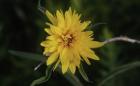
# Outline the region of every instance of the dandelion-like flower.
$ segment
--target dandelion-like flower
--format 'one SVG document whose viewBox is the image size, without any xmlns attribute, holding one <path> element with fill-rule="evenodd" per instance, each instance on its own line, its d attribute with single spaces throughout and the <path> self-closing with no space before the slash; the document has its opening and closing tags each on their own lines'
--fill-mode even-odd
<svg viewBox="0 0 140 86">
<path fill-rule="evenodd" d="M 55 64 L 54 67 L 54 69 L 60 64 L 62 68 L 62 72 L 63 74 L 67 72 L 69 70 L 74 74 L 77 68 L 81 67 L 80 66 L 81 61 L 85 61 L 86 63 L 90 65 L 91 64 L 89 60 L 90 59 L 99 60 L 99 59 L 98 55 L 97 57 L 93 50 L 90 50 L 93 48 L 97 48 L 102 46 L 103 44 L 102 42 L 94 41 L 93 37 L 92 39 L 93 33 L 94 32 L 86 30 L 87 26 L 92 22 L 88 21 L 81 22 L 80 17 L 82 16 L 78 14 L 70 8 L 64 13 L 61 11 L 57 10 L 56 15 L 52 15 L 49 11 L 46 11 L 46 14 L 49 19 L 51 23 L 47 23 L 47 24 L 49 27 L 44 30 L 50 35 L 46 37 L 45 41 L 43 41 L 40 45 L 44 47 L 44 51 L 43 54 L 49 57 L 47 58 L 46 63 L 46 64 L 49 65 Z"/>
</svg>

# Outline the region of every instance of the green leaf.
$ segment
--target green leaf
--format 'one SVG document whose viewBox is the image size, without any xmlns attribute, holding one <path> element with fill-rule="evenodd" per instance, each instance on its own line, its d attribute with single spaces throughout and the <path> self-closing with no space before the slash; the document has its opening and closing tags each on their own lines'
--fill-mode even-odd
<svg viewBox="0 0 140 86">
<path fill-rule="evenodd" d="M 83 68 L 82 64 L 81 62 L 79 69 L 79 71 L 84 80 L 91 83 L 91 82 L 88 77 L 86 73 Z"/>
<path fill-rule="evenodd" d="M 53 67 L 49 66 L 48 66 L 46 70 L 46 75 L 38 79 L 33 81 L 31 85 L 31 86 L 35 86 L 43 83 L 48 81 L 50 78 L 52 73 Z"/>
<path fill-rule="evenodd" d="M 119 75 L 125 72 L 127 72 L 127 71 L 137 67 L 140 67 L 140 62 L 132 62 L 134 63 L 127 64 L 117 68 L 109 74 L 100 82 L 99 81 L 99 85 L 97 86 L 102 86 L 109 80 L 113 78 L 115 78 L 115 76 Z"/>
<path fill-rule="evenodd" d="M 83 86 L 83 85 L 80 81 L 77 76 L 74 75 L 70 72 L 67 73 L 63 76 L 74 86 Z"/>
<path fill-rule="evenodd" d="M 20 57 L 24 59 L 24 58 L 27 59 L 38 61 L 43 61 L 45 58 L 44 59 L 43 55 L 40 55 L 32 53 L 24 52 L 12 50 L 9 50 L 9 53 L 16 56 Z"/>
<path fill-rule="evenodd" d="M 46 70 L 47 82 L 49 80 L 52 74 L 53 68 L 51 64 L 49 67 L 48 65 L 48 68 Z"/>
<path fill-rule="evenodd" d="M 34 80 L 30 86 L 34 86 L 38 85 L 47 81 L 46 76 L 44 76 L 36 80 Z"/>
</svg>

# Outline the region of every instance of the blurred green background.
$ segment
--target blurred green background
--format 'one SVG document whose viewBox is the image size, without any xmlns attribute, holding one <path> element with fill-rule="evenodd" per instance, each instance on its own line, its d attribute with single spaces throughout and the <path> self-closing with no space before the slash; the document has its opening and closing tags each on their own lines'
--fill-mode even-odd
<svg viewBox="0 0 140 86">
<path fill-rule="evenodd" d="M 22 58 L 18 56 L 13 55 L 8 52 L 10 50 L 14 50 L 39 54 L 42 54 L 43 49 L 40 46 L 40 42 L 44 39 L 46 35 L 43 28 L 46 27 L 45 22 L 49 22 L 47 18 L 39 9 L 39 0 L 0 0 L 0 86 L 30 86 L 31 82 L 36 79 L 44 75 L 46 67 L 45 65 L 41 66 L 39 70 L 33 71 L 35 66 L 41 62 Z M 122 35 L 124 35 L 136 39 L 140 40 L 140 0 L 41 0 L 41 6 L 50 11 L 54 13 L 57 9 L 67 10 L 70 6 L 76 10 L 83 15 L 82 18 L 84 20 L 92 20 L 91 30 L 93 30 L 95 35 L 96 40 L 104 41 L 104 40 Z M 95 50 L 102 60 L 98 61 L 92 61 L 92 65 L 88 66 L 84 63 L 84 68 L 89 78 L 94 83 L 89 83 L 83 80 L 79 73 L 76 74 L 83 85 L 84 86 L 95 86 L 99 85 L 104 78 L 112 71 L 117 68 L 125 64 L 128 64 L 133 62 L 140 61 L 140 44 L 132 44 L 124 42 L 117 42 L 108 44 L 101 48 Z M 140 86 L 140 68 L 136 67 L 124 73 L 116 75 L 116 76 L 105 83 L 104 86 Z M 72 86 L 69 80 L 65 79 L 63 75 L 57 72 L 54 72 L 51 77 L 49 81 L 37 86 L 59 86 L 57 85 L 66 86 Z M 99 23 L 107 23 L 105 24 L 95 25 Z"/>
</svg>

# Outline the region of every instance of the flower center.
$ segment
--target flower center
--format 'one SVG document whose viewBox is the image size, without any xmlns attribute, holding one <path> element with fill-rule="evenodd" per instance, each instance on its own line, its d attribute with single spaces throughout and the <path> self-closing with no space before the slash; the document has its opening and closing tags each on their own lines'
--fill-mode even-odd
<svg viewBox="0 0 140 86">
<path fill-rule="evenodd" d="M 73 37 L 72 34 L 68 34 L 66 35 L 62 35 L 63 44 L 66 48 L 67 47 L 71 46 L 73 41 Z"/>
</svg>

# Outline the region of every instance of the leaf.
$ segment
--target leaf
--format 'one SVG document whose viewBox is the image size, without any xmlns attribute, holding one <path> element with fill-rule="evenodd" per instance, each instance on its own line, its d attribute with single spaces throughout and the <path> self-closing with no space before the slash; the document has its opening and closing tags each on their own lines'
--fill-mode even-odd
<svg viewBox="0 0 140 86">
<path fill-rule="evenodd" d="M 48 66 L 46 70 L 46 75 L 38 79 L 33 81 L 31 85 L 31 86 L 35 86 L 43 83 L 48 81 L 50 78 L 52 73 L 53 67 L 49 66 Z"/>
<path fill-rule="evenodd" d="M 24 58 L 37 61 L 43 61 L 43 59 L 46 59 L 42 56 L 44 55 L 40 55 L 32 53 L 24 52 L 12 50 L 9 50 L 8 52 L 13 55 L 20 57 L 24 59 Z"/>
<path fill-rule="evenodd" d="M 83 86 L 83 85 L 78 78 L 74 75 L 71 73 L 69 72 L 63 76 L 74 86 Z"/>
<path fill-rule="evenodd" d="M 38 85 L 47 81 L 46 78 L 46 76 L 44 76 L 36 80 L 34 80 L 30 86 L 34 86 Z"/>
<path fill-rule="evenodd" d="M 52 74 L 53 69 L 52 65 L 50 66 L 48 66 L 48 68 L 46 70 L 47 82 L 49 80 Z"/>
<path fill-rule="evenodd" d="M 140 67 L 140 62 L 132 62 L 134 63 L 127 64 L 117 68 L 109 74 L 100 82 L 98 86 L 102 86 L 109 80 L 113 78 L 115 78 L 115 76 L 119 75 L 125 72 L 127 72 L 127 71 L 137 67 Z"/>
<path fill-rule="evenodd" d="M 83 68 L 82 64 L 81 62 L 79 69 L 79 71 L 84 80 L 91 83 L 91 82 L 88 77 Z"/>
</svg>

